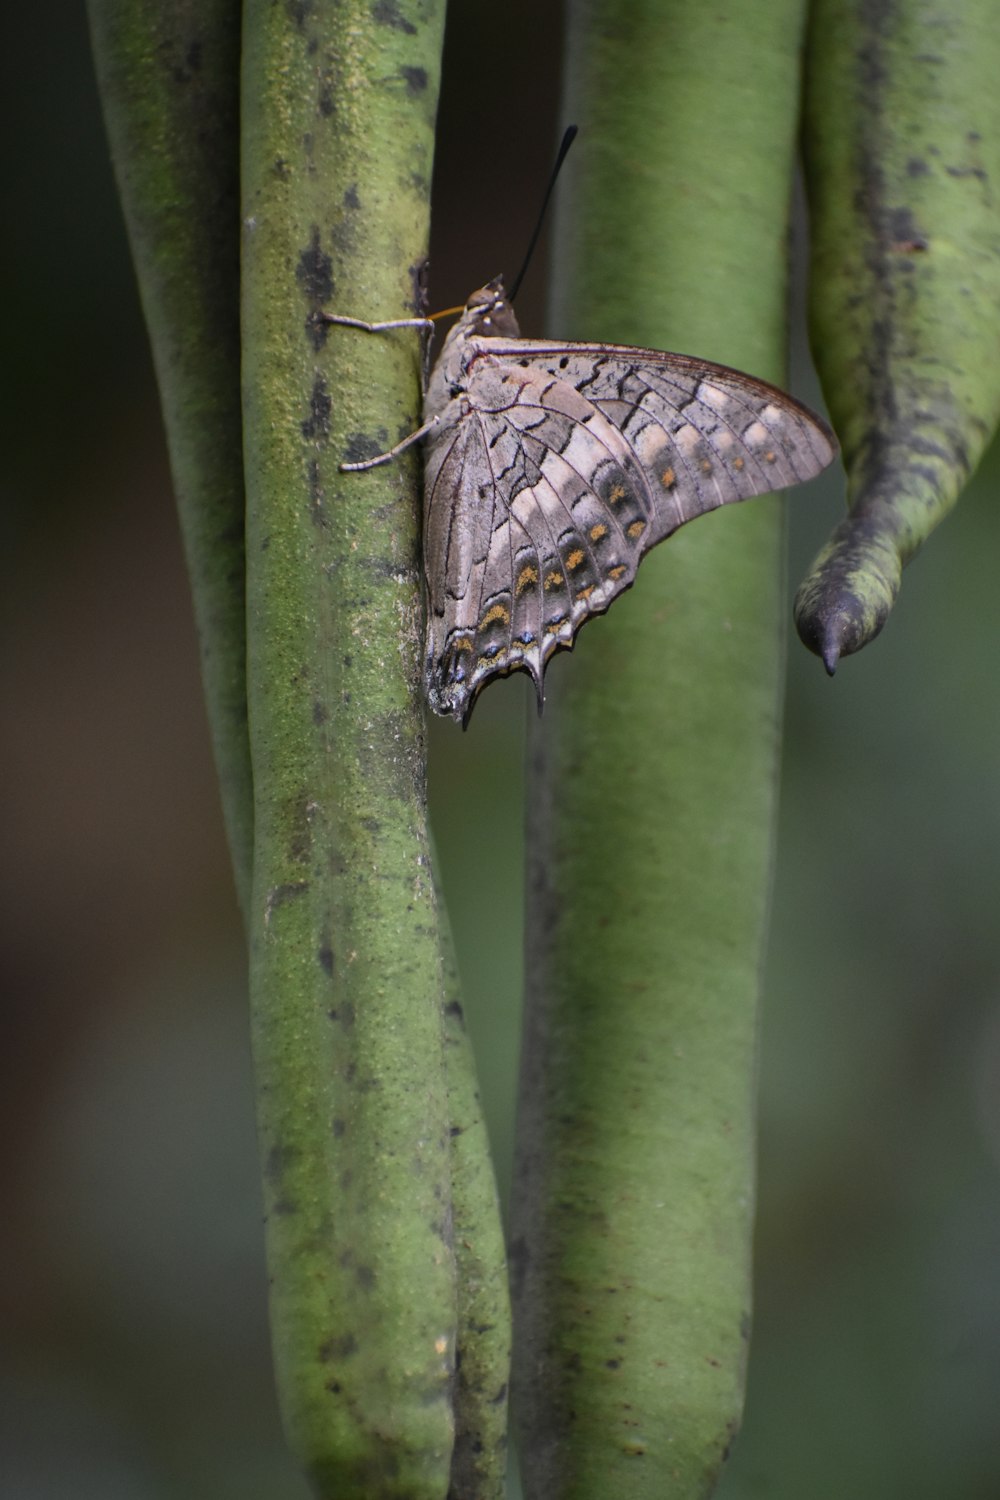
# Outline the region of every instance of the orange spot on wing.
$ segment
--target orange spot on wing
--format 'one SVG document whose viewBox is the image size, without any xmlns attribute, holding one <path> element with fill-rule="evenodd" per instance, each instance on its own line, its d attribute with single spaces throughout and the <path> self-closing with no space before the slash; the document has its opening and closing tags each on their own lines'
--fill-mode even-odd
<svg viewBox="0 0 1000 1500">
<path fill-rule="evenodd" d="M 550 590 L 558 588 L 564 583 L 564 577 L 561 571 L 552 570 L 545 576 L 544 583 L 545 589 Z"/>
<path fill-rule="evenodd" d="M 484 630 L 493 622 L 498 620 L 505 625 L 509 624 L 510 616 L 508 609 L 500 603 L 494 603 L 486 612 L 479 623 L 479 629 Z"/>
<path fill-rule="evenodd" d="M 516 594 L 519 595 L 530 585 L 538 582 L 538 569 L 532 564 L 526 564 L 521 570 L 518 576 L 516 584 Z"/>
<path fill-rule="evenodd" d="M 676 481 L 676 475 L 673 467 L 668 467 L 663 472 L 661 476 L 661 481 L 665 487 L 669 489 L 675 485 Z"/>
<path fill-rule="evenodd" d="M 628 536 L 633 539 L 638 538 L 646 528 L 646 522 L 642 519 L 636 519 L 626 529 Z"/>
<path fill-rule="evenodd" d="M 572 570 L 578 568 L 585 559 L 585 554 L 582 549 L 576 548 L 567 555 L 566 560 L 567 566 Z"/>
<path fill-rule="evenodd" d="M 608 533 L 608 527 L 602 523 L 597 523 L 589 529 L 589 538 L 595 543 L 603 539 Z"/>
</svg>

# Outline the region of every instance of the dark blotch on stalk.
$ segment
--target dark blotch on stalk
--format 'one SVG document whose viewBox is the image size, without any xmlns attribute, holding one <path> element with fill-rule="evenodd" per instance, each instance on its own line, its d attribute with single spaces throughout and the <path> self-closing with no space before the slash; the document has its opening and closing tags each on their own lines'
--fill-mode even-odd
<svg viewBox="0 0 1000 1500">
<path fill-rule="evenodd" d="M 376 0 L 372 7 L 371 12 L 373 19 L 378 23 L 400 31 L 408 35 L 416 35 L 416 28 L 406 17 L 402 15 L 396 0 Z"/>
<path fill-rule="evenodd" d="M 272 888 L 268 895 L 266 907 L 266 914 L 268 919 L 277 907 L 305 893 L 309 888 L 309 881 L 304 881 L 287 883 Z"/>
<path fill-rule="evenodd" d="M 268 1181 L 277 1184 L 283 1181 L 285 1173 L 300 1159 L 301 1153 L 297 1147 L 276 1144 L 268 1153 L 265 1165 L 265 1171 Z"/>
<path fill-rule="evenodd" d="M 286 11 L 297 29 L 303 30 L 313 9 L 312 0 L 288 0 Z"/>
<path fill-rule="evenodd" d="M 310 245 L 301 251 L 296 269 L 296 278 L 307 300 L 313 305 L 330 301 L 334 288 L 331 257 L 321 250 L 321 238 L 318 226 L 312 226 Z"/>
<path fill-rule="evenodd" d="M 929 249 L 929 241 L 915 223 L 911 209 L 905 206 L 886 210 L 887 231 L 891 249 L 895 252 L 912 253 L 923 252 Z"/>
<path fill-rule="evenodd" d="M 322 524 L 324 517 L 324 494 L 319 462 L 313 457 L 308 464 L 308 476 L 312 518 L 315 524 Z"/>
<path fill-rule="evenodd" d="M 327 1363 L 334 1359 L 344 1359 L 356 1353 L 358 1349 L 358 1343 L 354 1333 L 347 1333 L 332 1338 L 320 1345 L 318 1355 L 320 1363 Z"/>
<path fill-rule="evenodd" d="M 302 436 L 308 440 L 323 441 L 329 438 L 332 403 L 323 376 L 317 372 L 314 381 L 310 398 L 310 414 L 301 424 Z"/>
<path fill-rule="evenodd" d="M 400 75 L 405 83 L 409 94 L 415 96 L 425 92 L 428 86 L 428 74 L 424 68 L 404 66 L 400 70 Z"/>
<path fill-rule="evenodd" d="M 384 428 L 379 430 L 379 435 L 371 436 L 359 432 L 351 435 L 348 440 L 343 457 L 343 462 L 360 462 L 377 456 L 386 450 L 388 435 Z"/>
<path fill-rule="evenodd" d="M 288 1216 L 296 1212 L 298 1206 L 285 1190 L 285 1175 L 295 1164 L 302 1154 L 297 1148 L 277 1145 L 269 1151 L 264 1167 L 266 1179 L 274 1190 L 275 1198 L 272 1208 L 274 1214 L 280 1216 Z"/>
<path fill-rule="evenodd" d="M 428 297 L 429 262 L 426 257 L 408 268 L 411 284 L 411 311 L 416 315 L 421 316 L 425 313 Z"/>
</svg>

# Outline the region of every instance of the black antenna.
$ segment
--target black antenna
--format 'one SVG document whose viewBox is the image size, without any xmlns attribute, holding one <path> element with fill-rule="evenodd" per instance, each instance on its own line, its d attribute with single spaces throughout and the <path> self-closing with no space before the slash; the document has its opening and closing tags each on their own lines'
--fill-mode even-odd
<svg viewBox="0 0 1000 1500">
<path fill-rule="evenodd" d="M 568 152 L 578 132 L 577 125 L 569 125 L 565 130 L 545 194 L 537 222 L 521 267 L 507 296 L 508 302 L 512 302 L 516 296 L 540 236 L 548 205 L 561 168 Z"/>
</svg>

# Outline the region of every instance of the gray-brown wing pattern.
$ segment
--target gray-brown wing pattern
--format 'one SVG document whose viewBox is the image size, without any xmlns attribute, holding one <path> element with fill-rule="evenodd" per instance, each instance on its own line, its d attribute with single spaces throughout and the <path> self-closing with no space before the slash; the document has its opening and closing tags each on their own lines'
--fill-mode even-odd
<svg viewBox="0 0 1000 1500">
<path fill-rule="evenodd" d="M 812 413 L 777 388 L 730 369 L 682 356 L 638 348 L 473 336 L 465 339 L 461 385 L 442 408 L 441 424 L 429 436 L 426 468 L 424 538 L 428 614 L 425 683 L 433 710 L 467 720 L 479 691 L 494 677 L 521 668 L 533 677 L 541 705 L 544 668 L 557 649 L 571 647 L 577 629 L 631 585 L 643 554 L 685 522 L 713 508 L 810 479 L 829 463 L 836 449 L 831 433 Z"/>
</svg>

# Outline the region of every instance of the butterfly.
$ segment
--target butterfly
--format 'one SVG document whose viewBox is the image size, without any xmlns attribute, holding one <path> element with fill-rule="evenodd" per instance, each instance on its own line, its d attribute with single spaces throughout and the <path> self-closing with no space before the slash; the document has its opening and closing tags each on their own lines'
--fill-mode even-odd
<svg viewBox="0 0 1000 1500">
<path fill-rule="evenodd" d="M 474 292 L 445 340 L 426 387 L 423 425 L 389 452 L 342 468 L 365 469 L 388 460 L 419 439 L 425 439 L 423 552 L 426 610 L 424 689 L 431 710 L 467 724 L 479 693 L 493 679 L 521 669 L 532 676 L 541 712 L 545 668 L 556 651 L 572 647 L 578 629 L 632 585 L 642 556 L 686 522 L 714 508 L 811 479 L 830 463 L 837 450 L 834 435 L 818 416 L 779 389 L 744 373 L 684 355 L 622 345 L 523 339 L 501 277 Z M 373 324 L 327 314 L 324 320 L 372 330 L 427 324 L 425 319 Z"/>
</svg>

